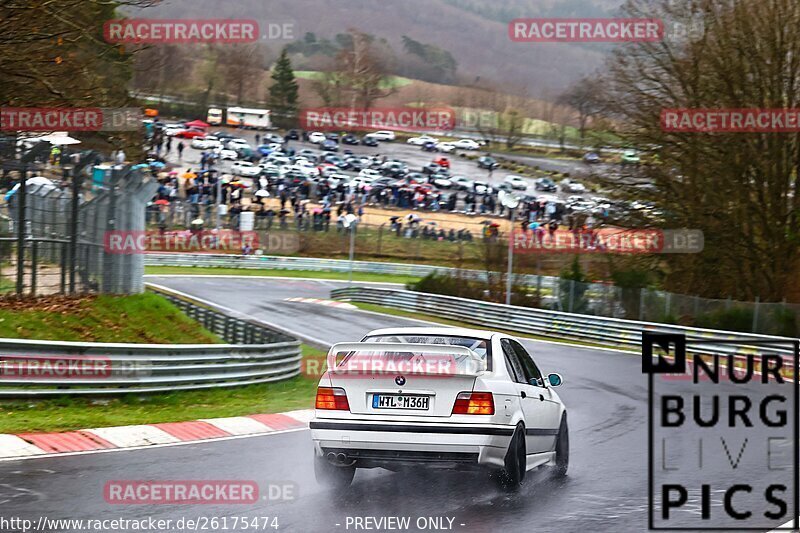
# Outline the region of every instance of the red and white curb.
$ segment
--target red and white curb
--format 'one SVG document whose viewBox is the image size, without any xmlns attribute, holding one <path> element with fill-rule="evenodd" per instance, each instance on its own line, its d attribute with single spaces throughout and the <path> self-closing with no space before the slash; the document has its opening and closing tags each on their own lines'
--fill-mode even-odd
<svg viewBox="0 0 800 533">
<path fill-rule="evenodd" d="M 286 298 L 284 301 L 292 302 L 309 303 L 328 306 L 341 308 L 348 309 L 358 309 L 358 307 L 352 304 L 344 302 L 329 300 L 313 298 L 295 297 L 290 298 Z"/>
<path fill-rule="evenodd" d="M 0 460 L 69 453 L 85 452 L 175 444 L 198 441 L 267 434 L 308 428 L 308 422 L 314 417 L 314 410 L 308 409 L 275 414 L 258 414 L 246 416 L 220 418 L 181 422 L 99 428 L 55 433 L 0 434 Z"/>
</svg>

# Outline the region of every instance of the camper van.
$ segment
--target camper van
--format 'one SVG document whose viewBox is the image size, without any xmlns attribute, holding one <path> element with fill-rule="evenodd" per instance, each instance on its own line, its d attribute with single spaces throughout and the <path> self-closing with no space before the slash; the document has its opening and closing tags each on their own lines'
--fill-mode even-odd
<svg viewBox="0 0 800 533">
<path fill-rule="evenodd" d="M 211 125 L 221 125 L 222 123 L 223 113 L 222 109 L 216 108 L 209 108 L 208 111 L 207 118 L 206 122 Z"/>
<path fill-rule="evenodd" d="M 227 125 L 233 127 L 241 127 L 257 129 L 271 129 L 270 110 L 264 109 L 259 109 L 235 107 L 231 107 L 227 109 Z"/>
</svg>

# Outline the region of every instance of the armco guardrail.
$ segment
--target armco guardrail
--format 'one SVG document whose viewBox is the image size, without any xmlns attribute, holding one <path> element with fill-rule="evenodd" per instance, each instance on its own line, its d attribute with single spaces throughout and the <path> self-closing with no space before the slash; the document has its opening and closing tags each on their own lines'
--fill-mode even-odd
<svg viewBox="0 0 800 533">
<path fill-rule="evenodd" d="M 341 272 L 350 272 L 351 262 L 346 260 L 300 257 L 256 255 L 210 254 L 200 253 L 196 254 L 178 253 L 147 253 L 145 257 L 145 266 L 206 267 L 215 267 L 257 269 L 295 270 Z M 434 272 L 445 274 L 454 274 L 458 272 L 464 276 L 485 279 L 486 271 L 464 269 L 460 270 L 444 266 L 360 261 L 354 261 L 352 267 L 354 272 L 424 277 Z M 551 288 L 558 281 L 556 277 L 541 276 L 542 288 Z M 537 275 L 521 275 L 520 280 L 534 287 L 537 282 Z"/>
<path fill-rule="evenodd" d="M 149 287 L 165 296 L 210 330 L 216 333 L 230 344 L 169 345 L 150 344 L 94 343 L 30 340 L 0 339 L 0 397 L 34 397 L 60 395 L 103 395 L 228 387 L 284 380 L 299 375 L 301 358 L 300 342 L 285 334 L 273 330 L 254 320 L 231 316 L 207 304 L 160 287 Z"/>
<path fill-rule="evenodd" d="M 792 347 L 797 339 L 737 333 L 618 319 L 587 315 L 582 315 L 532 308 L 513 306 L 454 297 L 401 290 L 360 287 L 349 287 L 331 291 L 331 299 L 347 300 L 374 304 L 456 320 L 482 327 L 571 340 L 585 341 L 618 347 L 640 349 L 642 331 L 648 331 L 683 334 L 691 341 L 728 340 L 732 343 L 711 343 L 691 346 L 694 352 L 709 354 L 732 354 L 742 358 L 751 353 L 773 353 L 787 357 L 793 355 Z M 775 346 L 770 346 L 747 344 L 755 341 L 786 341 Z"/>
</svg>

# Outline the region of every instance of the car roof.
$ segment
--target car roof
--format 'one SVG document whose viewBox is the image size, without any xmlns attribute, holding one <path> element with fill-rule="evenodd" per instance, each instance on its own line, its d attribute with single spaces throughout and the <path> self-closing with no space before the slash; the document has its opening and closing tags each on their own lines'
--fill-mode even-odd
<svg viewBox="0 0 800 533">
<path fill-rule="evenodd" d="M 385 335 L 394 335 L 398 334 L 407 335 L 417 335 L 422 336 L 426 335 L 447 336 L 468 337 L 486 340 L 490 340 L 490 338 L 497 333 L 492 331 L 466 328 L 448 327 L 397 327 L 393 328 L 383 328 L 370 331 L 366 336 Z"/>
</svg>

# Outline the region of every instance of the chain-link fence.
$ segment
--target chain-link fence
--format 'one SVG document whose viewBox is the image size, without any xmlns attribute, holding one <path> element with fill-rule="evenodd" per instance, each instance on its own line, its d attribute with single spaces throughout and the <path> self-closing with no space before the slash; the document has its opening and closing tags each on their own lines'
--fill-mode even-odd
<svg viewBox="0 0 800 533">
<path fill-rule="evenodd" d="M 5 194 L 6 208 L 0 228 L 0 292 L 13 292 L 20 295 L 93 292 L 116 293 L 135 293 L 143 291 L 143 259 L 141 255 L 117 253 L 105 246 L 107 234 L 116 231 L 143 231 L 145 226 L 145 207 L 158 186 L 148 173 L 136 168 L 119 166 L 110 170 L 105 179 L 84 188 L 82 166 L 64 170 L 66 180 L 59 182 L 36 174 L 37 167 L 16 163 L 16 185 Z"/>
</svg>

